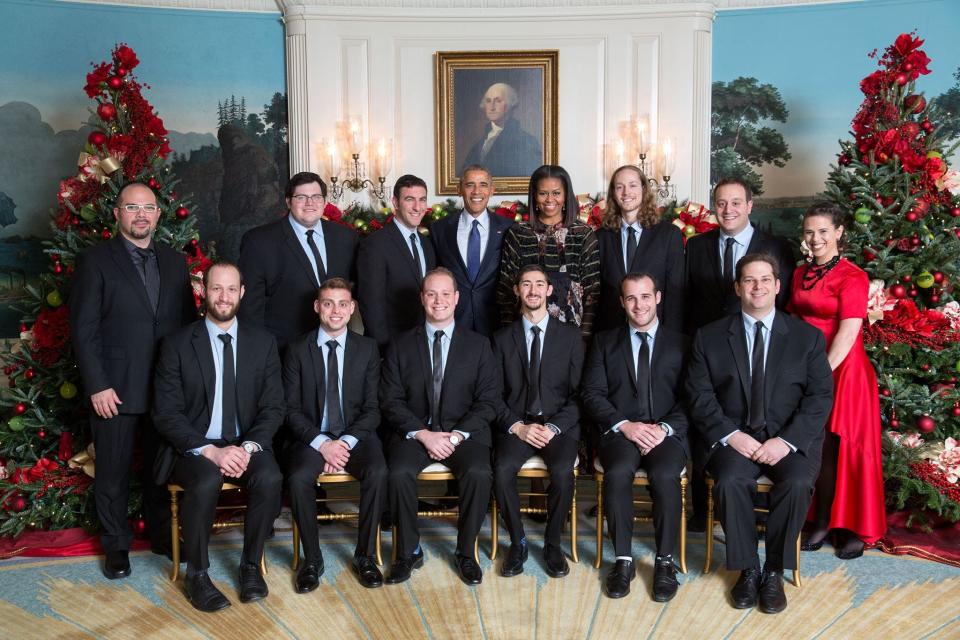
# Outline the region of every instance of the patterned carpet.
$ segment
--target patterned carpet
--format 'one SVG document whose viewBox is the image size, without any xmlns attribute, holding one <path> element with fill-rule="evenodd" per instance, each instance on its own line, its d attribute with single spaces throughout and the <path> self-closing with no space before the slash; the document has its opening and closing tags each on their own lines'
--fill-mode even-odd
<svg viewBox="0 0 960 640">
<path fill-rule="evenodd" d="M 639 525 L 634 552 L 642 569 L 629 597 L 615 601 L 601 596 L 601 583 L 612 559 L 608 543 L 601 571 L 592 568 L 595 555 L 592 522 L 583 514 L 580 520 L 579 562 L 564 579 L 549 579 L 542 570 L 540 525 L 527 524 L 532 550 L 523 575 L 508 579 L 499 577 L 489 558 L 489 529 L 481 538 L 481 563 L 485 571 L 483 584 L 473 589 L 461 584 L 451 562 L 454 540 L 453 524 L 440 520 L 424 522 L 423 533 L 426 563 L 406 584 L 371 590 L 360 588 L 348 565 L 356 534 L 347 524 L 320 528 L 326 568 L 319 590 L 305 596 L 293 592 L 290 533 L 280 531 L 267 548 L 269 597 L 260 603 L 240 604 L 237 593 L 236 570 L 240 545 L 238 531 L 216 535 L 211 546 L 211 575 L 234 605 L 213 615 L 194 611 L 182 594 L 182 578 L 176 585 L 169 580 L 169 560 L 144 552 L 132 555 L 133 576 L 116 583 L 101 577 L 98 558 L 16 559 L 0 563 L 0 638 L 332 638 L 516 639 L 633 638 L 842 638 L 960 638 L 960 570 L 914 558 L 888 556 L 872 550 L 852 563 L 836 560 L 828 548 L 802 555 L 803 587 L 786 584 L 789 608 L 778 616 L 732 609 L 726 595 L 737 576 L 722 569 L 724 545 L 715 545 L 715 571 L 703 575 L 703 534 L 692 534 L 688 541 L 688 569 L 675 600 L 661 605 L 650 600 L 652 531 Z M 496 566 L 505 555 L 508 542 L 502 536 Z M 387 560 L 391 541 L 384 535 L 384 555 Z"/>
</svg>

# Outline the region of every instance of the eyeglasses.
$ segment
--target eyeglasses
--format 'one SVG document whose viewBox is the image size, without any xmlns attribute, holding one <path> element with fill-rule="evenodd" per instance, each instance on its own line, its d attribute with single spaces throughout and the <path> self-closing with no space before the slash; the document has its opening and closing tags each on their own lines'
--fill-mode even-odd
<svg viewBox="0 0 960 640">
<path fill-rule="evenodd" d="M 147 213 L 154 213 L 158 211 L 158 206 L 155 204 L 135 204 L 132 203 L 126 204 L 121 207 L 128 213 L 135 214 L 142 210 Z"/>
<path fill-rule="evenodd" d="M 303 204 L 309 201 L 317 203 L 323 202 L 325 200 L 325 196 L 321 194 L 306 195 L 302 194 L 298 194 L 291 197 L 291 199 L 299 204 Z"/>
</svg>

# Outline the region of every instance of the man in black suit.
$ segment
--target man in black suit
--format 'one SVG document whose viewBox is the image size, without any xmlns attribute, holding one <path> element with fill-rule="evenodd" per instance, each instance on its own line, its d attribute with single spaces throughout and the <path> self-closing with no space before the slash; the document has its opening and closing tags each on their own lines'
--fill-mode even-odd
<svg viewBox="0 0 960 640">
<path fill-rule="evenodd" d="M 305 559 L 296 578 L 296 592 L 306 593 L 316 589 L 324 569 L 317 528 L 316 480 L 320 473 L 348 473 L 360 480 L 359 533 L 352 566 L 363 587 L 381 587 L 383 578 L 373 559 L 376 551 L 377 527 L 385 496 L 387 471 L 381 444 L 375 433 L 380 421 L 377 393 L 380 379 L 380 358 L 375 341 L 347 330 L 347 324 L 355 309 L 349 282 L 340 278 L 331 278 L 321 284 L 314 306 L 321 325 L 290 344 L 283 359 L 283 379 L 287 405 L 284 459 L 292 511 L 300 532 Z"/>
<path fill-rule="evenodd" d="M 740 312 L 740 301 L 734 290 L 734 275 L 737 262 L 747 253 L 768 253 L 777 261 L 782 284 L 776 302 L 777 309 L 786 309 L 795 262 L 789 246 L 783 239 L 771 235 L 753 226 L 749 221 L 753 205 L 752 191 L 748 183 L 738 178 L 724 178 L 715 185 L 713 196 L 719 228 L 690 238 L 686 245 L 686 333 L 691 336 L 700 328 L 713 321 Z M 692 481 L 693 505 L 694 515 L 691 519 L 690 530 L 699 532 L 704 530 L 706 499 L 703 471 L 710 443 L 703 442 L 695 431 L 691 440 L 694 471 Z"/>
<path fill-rule="evenodd" d="M 140 438 L 143 455 L 143 510 L 154 553 L 170 555 L 169 504 L 166 491 L 152 482 L 152 463 L 157 451 L 157 436 L 149 419 L 153 372 L 159 339 L 197 317 L 184 255 L 152 239 L 161 214 L 155 194 L 148 186 L 134 181 L 120 190 L 114 210 L 118 234 L 110 241 L 91 247 L 79 257 L 69 302 L 74 351 L 86 394 L 92 404 L 91 429 L 98 461 L 94 492 L 97 514 L 102 527 L 101 542 L 106 555 L 104 573 L 110 579 L 122 578 L 131 574 L 128 553 L 133 536 L 127 519 L 130 473 L 136 439 Z"/>
<path fill-rule="evenodd" d="M 240 567 L 240 598 L 243 603 L 263 599 L 268 591 L 259 567 L 265 541 L 281 505 L 282 475 L 272 452 L 272 441 L 285 415 L 281 368 L 275 338 L 260 327 L 236 321 L 236 312 L 244 293 L 240 272 L 234 265 L 222 262 L 212 265 L 204 275 L 206 317 L 168 336 L 162 343 L 155 381 L 154 423 L 166 442 L 157 459 L 156 482 L 172 482 L 184 488 L 180 510 L 186 563 L 186 595 L 193 606 L 202 611 L 216 611 L 231 604 L 212 583 L 207 572 L 209 564 L 207 546 L 223 481 L 245 486 L 247 493 L 243 548 Z"/>
<path fill-rule="evenodd" d="M 292 177 L 286 187 L 286 202 L 289 212 L 287 216 L 251 230 L 244 235 L 240 251 L 239 266 L 244 276 L 246 293 L 240 313 L 240 320 L 265 328 L 275 336 L 281 352 L 290 341 L 317 327 L 317 316 L 312 310 L 319 284 L 332 276 L 352 280 L 355 274 L 355 253 L 358 234 L 345 226 L 322 219 L 326 204 L 327 186 L 318 174 L 303 171 Z"/>
<path fill-rule="evenodd" d="M 460 326 L 490 337 L 499 323 L 495 294 L 499 269 L 503 234 L 514 222 L 488 212 L 487 205 L 494 192 L 494 186 L 490 172 L 482 166 L 470 165 L 464 169 L 459 182 L 459 191 L 464 203 L 463 212 L 458 216 L 450 216 L 431 224 L 431 239 L 438 263 L 451 271 L 456 279 L 460 296 L 456 311 L 456 321 Z"/>
<path fill-rule="evenodd" d="M 474 556 L 475 542 L 487 508 L 492 481 L 490 462 L 491 433 L 490 425 L 497 415 L 499 383 L 495 362 L 487 338 L 455 325 L 454 314 L 458 296 L 454 276 L 443 267 L 430 271 L 423 281 L 421 299 L 426 319 L 424 324 L 402 334 L 390 343 L 384 361 L 380 392 L 380 406 L 387 423 L 394 432 L 388 448 L 389 471 L 388 489 L 391 511 L 397 527 L 397 558 L 386 581 L 392 585 L 407 580 L 412 570 L 423 564 L 417 521 L 417 474 L 433 462 L 439 462 L 451 469 L 458 482 L 460 498 L 456 560 L 461 580 L 470 585 L 482 582 L 482 571 Z"/>
<path fill-rule="evenodd" d="M 765 254 L 747 254 L 736 266 L 736 290 L 741 302 L 741 312 L 703 327 L 694 338 L 686 389 L 692 421 L 710 447 L 707 469 L 716 480 L 713 496 L 726 537 L 727 569 L 742 571 L 731 593 L 735 608 L 751 608 L 759 602 L 761 611 L 774 614 L 787 607 L 782 575 L 784 568 L 795 569 L 795 544 L 808 509 L 819 466 L 825 424 L 833 404 L 833 380 L 826 353 L 824 336 L 817 328 L 775 309 L 775 298 L 780 288 L 778 259 Z M 756 479 L 763 474 L 773 481 L 766 524 L 766 557 L 762 572 L 759 564 L 753 499 L 756 493 Z"/>
<path fill-rule="evenodd" d="M 528 555 L 527 542 L 521 519 L 519 495 L 517 489 L 517 473 L 529 457 L 537 455 L 543 459 L 551 473 L 547 502 L 548 513 L 543 554 L 547 573 L 552 577 L 562 577 L 570 571 L 560 546 L 561 530 L 571 506 L 574 486 L 573 470 L 577 456 L 580 431 L 578 393 L 584 354 L 582 335 L 576 326 L 559 322 L 547 314 L 546 302 L 552 291 L 548 276 L 540 265 L 527 265 L 520 270 L 514 292 L 520 300 L 522 317 L 509 326 L 498 331 L 493 338 L 494 354 L 502 376 L 503 390 L 497 421 L 499 429 L 495 443 L 494 490 L 511 538 L 510 551 L 501 568 L 501 575 L 507 577 L 519 574 Z"/>
<path fill-rule="evenodd" d="M 471 147 L 466 156 L 464 166 L 483 164 L 495 177 L 516 176 L 527 177 L 544 162 L 541 146 L 537 139 L 522 129 L 518 120 L 513 116 L 520 99 L 516 91 L 511 85 L 503 83 L 495 83 L 488 88 L 479 106 L 488 122 L 484 127 L 482 137 Z"/>
<path fill-rule="evenodd" d="M 436 260 L 432 244 L 421 237 L 417 229 L 428 208 L 426 183 L 416 176 L 404 175 L 395 182 L 393 193 L 394 219 L 362 242 L 358 252 L 358 297 L 365 333 L 376 340 L 381 351 L 385 350 L 388 342 L 400 334 L 422 324 L 424 320 L 423 307 L 411 302 L 417 299 L 424 274 L 436 267 Z"/>
<path fill-rule="evenodd" d="M 687 462 L 686 434 L 688 421 L 681 397 L 689 341 L 683 334 L 668 328 L 658 321 L 656 309 L 662 298 L 656 281 L 649 273 L 631 273 L 621 281 L 621 303 L 627 315 L 625 326 L 602 332 L 596 336 L 588 357 L 582 388 L 585 408 L 595 420 L 601 435 L 597 456 L 604 471 L 603 504 L 617 560 L 606 579 L 606 594 L 612 598 L 626 597 L 635 574 L 632 552 L 634 475 L 641 466 L 648 474 L 653 503 L 656 549 L 652 599 L 661 603 L 672 599 L 678 588 L 673 556 L 679 532 L 681 513 L 681 473 Z"/>
</svg>

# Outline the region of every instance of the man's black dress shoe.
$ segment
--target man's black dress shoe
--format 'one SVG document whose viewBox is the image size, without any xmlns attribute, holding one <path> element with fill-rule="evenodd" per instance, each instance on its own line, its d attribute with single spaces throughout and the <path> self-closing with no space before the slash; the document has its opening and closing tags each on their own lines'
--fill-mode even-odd
<svg viewBox="0 0 960 640">
<path fill-rule="evenodd" d="M 210 579 L 206 571 L 201 571 L 192 576 L 188 575 L 185 580 L 185 586 L 187 598 L 193 607 L 203 612 L 214 612 L 227 607 L 231 604 L 224 594 L 217 589 Z"/>
<path fill-rule="evenodd" d="M 479 585 L 482 581 L 482 571 L 478 563 L 472 557 L 468 557 L 457 554 L 456 561 L 460 578 L 466 585 Z"/>
<path fill-rule="evenodd" d="M 240 600 L 245 603 L 263 599 L 268 595 L 268 590 L 267 585 L 261 573 L 260 565 L 245 562 L 240 565 Z"/>
<path fill-rule="evenodd" d="M 781 571 L 774 571 L 766 570 L 762 572 L 759 590 L 759 607 L 762 612 L 767 613 L 778 613 L 786 608 L 787 602 L 783 586 L 783 575 Z"/>
<path fill-rule="evenodd" d="M 634 578 L 636 573 L 633 561 L 618 559 L 606 578 L 605 583 L 606 595 L 611 598 L 622 598 L 629 594 L 630 590 L 630 583 Z"/>
<path fill-rule="evenodd" d="M 316 589 L 319 585 L 319 579 L 322 575 L 324 571 L 324 563 L 322 559 L 307 561 L 299 568 L 296 578 L 295 589 L 297 593 L 308 593 Z"/>
<path fill-rule="evenodd" d="M 559 546 L 548 543 L 546 543 L 543 550 L 546 573 L 551 577 L 557 578 L 565 576 L 569 573 L 569 567 L 562 551 Z"/>
<path fill-rule="evenodd" d="M 358 577 L 360 584 L 366 588 L 376 588 L 383 586 L 383 577 L 381 572 L 372 559 L 366 556 L 355 556 L 353 560 L 352 566 Z"/>
<path fill-rule="evenodd" d="M 672 557 L 656 558 L 655 565 L 653 584 L 653 599 L 657 602 L 666 602 L 672 599 L 675 595 L 678 589 L 678 581 L 676 575 L 676 569 L 674 565 Z"/>
<path fill-rule="evenodd" d="M 759 568 L 751 568 L 742 571 L 736 583 L 731 591 L 731 595 L 734 608 L 741 609 L 756 607 L 761 574 Z"/>
<path fill-rule="evenodd" d="M 131 569 L 129 561 L 128 551 L 124 550 L 106 552 L 103 570 L 104 575 L 109 579 L 120 579 L 128 577 L 131 573 Z"/>
<path fill-rule="evenodd" d="M 398 584 L 404 582 L 410 578 L 413 569 L 419 568 L 423 566 L 423 553 L 422 550 L 408 557 L 398 557 L 391 567 L 389 576 L 386 580 L 386 584 Z"/>
<path fill-rule="evenodd" d="M 528 548 L 526 544 L 511 544 L 507 557 L 502 564 L 500 574 L 504 577 L 511 577 L 519 574 L 523 572 L 523 565 L 528 557 Z"/>
</svg>

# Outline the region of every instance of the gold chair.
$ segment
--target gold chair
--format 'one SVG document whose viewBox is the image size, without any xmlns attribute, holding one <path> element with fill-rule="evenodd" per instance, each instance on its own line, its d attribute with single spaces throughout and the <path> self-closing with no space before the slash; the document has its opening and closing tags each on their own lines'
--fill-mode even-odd
<svg viewBox="0 0 960 640">
<path fill-rule="evenodd" d="M 542 457 L 534 455 L 528 459 L 517 473 L 517 478 L 534 478 L 549 479 L 550 475 L 546 464 Z M 579 562 L 577 548 L 577 538 L 576 483 L 578 475 L 577 467 L 580 459 L 574 461 L 573 473 L 574 477 L 573 496 L 570 511 L 570 529 L 571 533 L 570 548 L 571 559 L 575 562 Z M 498 506 L 495 498 L 492 502 L 491 544 L 492 548 L 490 559 L 495 560 L 497 555 L 498 545 Z M 527 506 L 520 509 L 521 513 L 530 514 L 547 514 L 547 508 Z M 547 497 L 546 492 L 536 492 L 532 491 L 526 492 L 519 492 L 519 497 Z"/>
<path fill-rule="evenodd" d="M 455 480 L 456 476 L 447 466 L 439 462 L 434 462 L 422 470 L 417 476 L 417 482 L 442 482 Z M 430 510 L 417 512 L 417 517 L 457 517 L 459 513 L 458 508 L 450 510 Z M 424 500 L 447 501 L 459 501 L 459 496 L 434 495 L 421 496 L 418 491 L 418 499 Z M 397 528 L 394 524 L 391 528 L 392 543 L 391 554 L 391 562 L 395 562 L 397 557 Z M 479 564 L 479 551 L 478 540 L 476 538 L 474 548 L 474 558 Z"/>
<path fill-rule="evenodd" d="M 321 473 L 318 477 L 316 482 L 318 486 L 333 484 L 339 484 L 347 482 L 360 482 L 350 474 L 345 473 Z M 359 520 L 359 512 L 350 511 L 343 513 L 317 513 L 317 522 L 326 521 Z M 300 555 L 300 533 L 296 522 L 294 519 L 292 532 L 293 548 L 292 570 L 296 571 L 299 567 Z M 381 531 L 378 523 L 377 529 L 376 550 L 376 561 L 379 566 L 383 564 L 381 552 Z M 341 498 L 317 498 L 315 502 L 326 505 L 331 502 L 340 501 Z"/>
<path fill-rule="evenodd" d="M 175 484 L 168 484 L 167 488 L 170 493 L 171 525 L 171 549 L 172 563 L 171 580 L 176 581 L 179 575 L 180 559 L 180 534 L 179 511 L 179 494 L 183 492 L 183 488 Z M 214 520 L 213 530 L 239 527 L 243 527 L 244 521 L 218 521 Z M 226 482 L 221 486 L 221 494 L 225 491 L 242 491 L 243 487 Z M 218 505 L 215 509 L 219 512 L 246 508 L 246 506 L 230 505 Z M 262 573 L 266 576 L 267 572 L 264 553 L 260 563 Z"/>
<path fill-rule="evenodd" d="M 604 470 L 598 458 L 594 458 L 594 476 L 597 488 L 596 551 L 594 567 L 599 568 L 602 562 L 603 524 L 603 504 L 602 495 L 604 480 Z M 681 472 L 680 482 L 681 488 L 680 532 L 679 551 L 679 569 L 686 574 L 686 491 L 688 483 L 687 472 L 685 467 Z M 650 482 L 646 471 L 641 467 L 634 474 L 633 486 L 649 487 Z M 653 507 L 652 499 L 634 498 L 633 502 L 635 507 Z M 653 522 L 652 515 L 644 514 L 634 515 L 634 522 Z"/>
<path fill-rule="evenodd" d="M 703 574 L 709 573 L 711 569 L 713 549 L 714 507 L 713 490 L 715 481 L 709 474 L 705 474 L 706 478 L 707 502 L 706 531 L 706 553 Z M 801 538 L 798 534 L 796 545 L 796 567 L 793 571 L 793 584 L 798 588 L 802 586 L 802 581 L 800 572 Z M 756 481 L 758 493 L 768 493 L 774 488 L 774 482 L 762 474 Z M 754 512 L 759 513 L 769 513 L 769 509 L 762 507 L 755 507 Z M 766 530 L 764 525 L 758 524 L 758 530 Z"/>
</svg>

